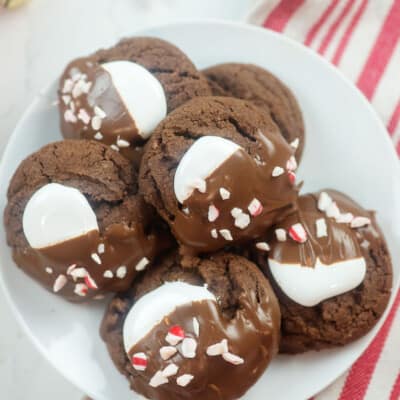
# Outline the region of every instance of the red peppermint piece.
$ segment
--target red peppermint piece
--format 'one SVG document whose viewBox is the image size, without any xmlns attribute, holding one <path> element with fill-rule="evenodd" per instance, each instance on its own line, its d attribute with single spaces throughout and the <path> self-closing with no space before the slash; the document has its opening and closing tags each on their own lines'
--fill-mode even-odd
<svg viewBox="0 0 400 400">
<path fill-rule="evenodd" d="M 263 210 L 263 207 L 260 201 L 256 198 L 254 198 L 250 203 L 248 206 L 248 209 L 250 213 L 253 217 L 257 216 L 261 214 Z"/>
<path fill-rule="evenodd" d="M 297 223 L 297 224 L 292 225 L 290 229 L 289 230 L 289 236 L 295 241 L 299 243 L 305 243 L 303 242 L 307 241 L 307 234 L 302 224 L 301 223 Z"/>
<path fill-rule="evenodd" d="M 288 171 L 288 177 L 292 185 L 293 183 L 293 186 L 296 182 L 296 174 L 292 171 Z"/>
<path fill-rule="evenodd" d="M 89 288 L 94 290 L 99 288 L 98 287 L 96 283 L 91 277 L 88 273 L 84 278 L 85 283 L 88 287 Z"/>
<path fill-rule="evenodd" d="M 173 346 L 177 344 L 183 340 L 185 336 L 185 333 L 182 327 L 178 325 L 175 325 L 170 328 L 166 337 L 166 341 Z"/>
<path fill-rule="evenodd" d="M 288 171 L 295 171 L 297 168 L 297 162 L 294 156 L 291 156 L 287 162 L 286 167 Z"/>
<path fill-rule="evenodd" d="M 144 353 L 140 352 L 141 353 L 135 353 L 132 358 L 131 361 L 133 366 L 136 370 L 143 371 L 146 369 L 147 365 L 147 357 Z"/>
<path fill-rule="evenodd" d="M 219 216 L 219 211 L 212 203 L 209 207 L 208 214 L 208 219 L 210 222 L 214 222 Z"/>
</svg>

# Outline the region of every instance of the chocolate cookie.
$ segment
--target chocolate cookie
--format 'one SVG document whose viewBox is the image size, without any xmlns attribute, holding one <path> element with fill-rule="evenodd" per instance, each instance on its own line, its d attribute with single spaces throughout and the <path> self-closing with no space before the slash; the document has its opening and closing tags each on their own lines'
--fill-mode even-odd
<svg viewBox="0 0 400 400">
<path fill-rule="evenodd" d="M 230 96 L 250 101 L 269 113 L 274 121 L 278 126 L 285 140 L 293 146 L 296 150 L 296 157 L 298 161 L 301 159 L 305 140 L 304 124 L 301 111 L 297 101 L 293 94 L 286 85 L 270 72 L 258 66 L 250 64 L 230 63 L 225 64 L 221 64 L 205 69 L 203 72 L 208 79 L 211 88 L 214 95 L 219 96 Z"/>
<path fill-rule="evenodd" d="M 378 226 L 373 212 L 366 211 L 348 197 L 336 191 L 327 190 L 323 192 L 301 196 L 298 203 L 298 211 L 286 219 L 275 228 L 265 240 L 257 243 L 256 261 L 263 269 L 272 282 L 281 306 L 282 318 L 282 337 L 280 352 L 296 353 L 339 345 L 344 345 L 364 335 L 375 325 L 387 306 L 390 297 L 392 281 L 391 259 L 383 236 Z"/>
<path fill-rule="evenodd" d="M 89 56 L 74 60 L 66 68 L 60 80 L 59 89 L 59 107 L 62 132 L 65 138 L 80 139 L 95 139 L 108 145 L 130 159 L 138 163 L 141 153 L 141 147 L 152 131 L 167 113 L 194 97 L 211 94 L 207 81 L 196 69 L 187 56 L 172 44 L 156 38 L 135 37 L 123 40 L 110 49 L 100 50 Z"/>
<path fill-rule="evenodd" d="M 8 244 L 12 249 L 14 261 L 21 269 L 48 289 L 70 300 L 77 302 L 100 296 L 104 293 L 126 290 L 140 271 L 146 268 L 158 253 L 170 244 L 170 239 L 152 207 L 147 205 L 137 191 L 137 177 L 128 160 L 101 143 L 82 140 L 67 140 L 47 145 L 27 158 L 20 164 L 11 181 L 8 191 L 8 202 L 4 215 Z"/>
<path fill-rule="evenodd" d="M 264 233 L 266 229 L 290 211 L 297 196 L 294 171 L 297 167 L 292 150 L 283 139 L 278 128 L 268 116 L 251 103 L 232 98 L 216 97 L 203 97 L 194 99 L 172 112 L 156 129 L 146 147 L 140 170 L 140 188 L 146 200 L 153 205 L 170 226 L 185 252 L 198 253 L 210 252 L 232 244 L 247 241 Z"/>
<path fill-rule="evenodd" d="M 226 253 L 222 253 L 203 259 L 187 257 L 181 260 L 176 253 L 171 253 L 149 272 L 126 295 L 117 295 L 111 302 L 105 313 L 101 328 L 101 335 L 118 370 L 128 378 L 132 389 L 149 399 L 190 399 L 197 400 L 238 399 L 257 381 L 277 351 L 279 338 L 280 313 L 277 301 L 268 282 L 254 264 L 242 257 Z"/>
</svg>

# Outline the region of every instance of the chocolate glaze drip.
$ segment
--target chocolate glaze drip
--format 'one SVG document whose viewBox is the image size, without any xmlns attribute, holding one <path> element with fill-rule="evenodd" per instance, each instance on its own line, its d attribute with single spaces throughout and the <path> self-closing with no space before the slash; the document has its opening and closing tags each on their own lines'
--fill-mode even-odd
<svg viewBox="0 0 400 400">
<path fill-rule="evenodd" d="M 134 121 L 114 85 L 110 74 L 97 63 L 94 63 L 90 57 L 79 59 L 73 62 L 64 74 L 60 80 L 59 99 L 60 118 L 61 130 L 65 138 L 70 139 L 92 139 L 97 140 L 107 145 L 114 145 L 118 147 L 116 143 L 118 138 L 122 139 L 130 143 L 130 147 L 121 147 L 119 150 L 125 157 L 133 161 L 138 167 L 142 154 L 142 146 L 145 140 L 140 136 Z M 80 119 L 73 123 L 65 120 L 64 115 L 65 111 L 71 108 L 70 102 L 67 106 L 62 99 L 63 95 L 71 96 L 71 100 L 74 104 L 75 114 L 77 116 L 80 109 L 84 109 L 91 117 L 95 116 L 94 107 L 98 106 L 105 112 L 106 116 L 102 121 L 101 128 L 98 130 L 93 129 L 91 123 L 86 124 Z M 69 93 L 62 93 L 65 80 L 70 79 L 76 73 L 85 74 L 87 77 L 86 81 L 91 83 L 90 91 L 75 98 Z M 95 139 L 96 132 L 101 132 L 102 139 Z"/>
<path fill-rule="evenodd" d="M 299 196 L 297 211 L 288 217 L 275 228 L 284 228 L 287 232 L 292 225 L 300 222 L 303 226 L 307 233 L 307 242 L 299 243 L 288 237 L 285 242 L 280 242 L 276 239 L 274 230 L 271 231 L 269 237 L 271 249 L 268 257 L 282 263 L 290 263 L 313 267 L 318 259 L 323 263 L 327 265 L 346 260 L 363 257 L 362 246 L 368 247 L 370 242 L 377 240 L 379 234 L 373 212 L 367 211 L 362 208 L 352 200 L 340 192 L 329 190 L 324 190 L 336 203 L 341 213 L 351 213 L 355 216 L 371 218 L 371 224 L 361 228 L 351 228 L 349 223 L 337 223 L 334 218 L 328 217 L 318 209 L 318 200 L 321 192 Z M 324 218 L 327 226 L 327 237 L 317 237 L 316 222 L 319 218 Z"/>
<path fill-rule="evenodd" d="M 275 137 L 268 138 L 259 131 L 258 138 L 258 152 L 254 158 L 241 149 L 237 151 L 206 179 L 206 193 L 201 193 L 196 189 L 184 203 L 180 212 L 171 224 L 174 233 L 177 238 L 184 246 L 184 252 L 188 253 L 209 252 L 230 244 L 219 232 L 222 228 L 229 230 L 235 243 L 251 240 L 262 235 L 268 227 L 285 216 L 293 210 L 293 205 L 297 196 L 297 190 L 292 184 L 286 171 L 281 176 L 273 177 L 272 172 L 276 165 L 285 169 L 291 154 Z M 235 208 L 239 208 L 245 213 L 250 215 L 250 224 L 243 229 L 235 226 L 235 221 L 230 212 Z M 258 216 L 251 216 L 248 207 L 253 199 L 258 199 L 264 208 Z M 213 223 L 208 220 L 209 205 L 214 205 L 219 211 L 219 216 Z M 230 192 L 230 198 L 225 200 L 221 198 L 220 191 L 223 187 Z M 218 237 L 214 238 L 211 234 L 212 229 L 218 230 Z M 184 212 L 187 207 L 189 213 Z"/>
<path fill-rule="evenodd" d="M 101 236 L 98 231 L 92 231 L 86 234 L 55 245 L 40 249 L 35 249 L 28 247 L 23 250 L 14 249 L 13 257 L 17 265 L 21 265 L 28 274 L 40 282 L 47 288 L 52 291 L 55 280 L 60 274 L 68 278 L 67 284 L 57 293 L 74 302 L 81 302 L 108 292 L 116 292 L 128 289 L 131 283 L 140 271 L 135 268 L 139 261 L 145 256 L 150 262 L 159 252 L 159 248 L 163 246 L 162 239 L 152 234 L 146 235 L 141 226 L 135 226 L 129 227 L 123 224 L 113 224 L 106 228 Z M 98 289 L 88 289 L 86 296 L 78 296 L 74 291 L 77 283 L 85 283 L 84 278 L 78 278 L 75 282 L 71 274 L 67 274 L 67 268 L 76 263 L 76 268 L 85 268 L 98 287 Z M 117 277 L 117 269 L 122 266 L 126 266 L 126 274 Z M 101 264 L 96 263 L 92 256 L 95 252 L 100 258 Z M 100 244 L 104 244 L 104 253 L 100 255 L 98 248 Z M 104 271 L 112 271 L 112 278 L 104 276 Z M 45 268 L 51 268 L 52 272 L 48 273 Z"/>
<path fill-rule="evenodd" d="M 167 316 L 156 326 L 129 351 L 129 357 L 138 352 L 146 353 L 148 363 L 145 371 L 138 371 L 132 368 L 132 374 L 131 384 L 133 389 L 150 399 L 165 400 L 175 399 L 210 400 L 227 400 L 240 398 L 257 380 L 264 371 L 272 358 L 277 353 L 279 332 L 279 314 L 278 305 L 268 297 L 257 299 L 256 292 L 241 294 L 241 308 L 237 310 L 233 319 L 228 319 L 220 312 L 220 308 L 216 302 L 208 300 L 186 304 L 176 308 L 174 312 Z M 178 352 L 168 360 L 162 360 L 159 351 L 161 347 L 169 345 L 165 339 L 169 329 L 176 324 L 184 329 L 186 336 L 195 339 L 198 343 L 195 359 L 184 358 L 180 351 L 180 344 L 177 345 Z M 240 365 L 234 365 L 226 361 L 220 356 L 207 356 L 206 351 L 209 346 L 219 342 L 224 339 L 228 340 L 229 352 L 243 358 L 244 363 Z M 177 374 L 169 378 L 169 382 L 155 388 L 149 385 L 149 381 L 156 372 L 163 369 L 171 363 L 176 364 L 179 368 Z M 189 374 L 195 376 L 186 387 L 179 386 L 176 382 L 176 378 L 184 374 Z M 199 337 L 195 333 L 193 325 L 193 317 L 199 321 Z"/>
</svg>

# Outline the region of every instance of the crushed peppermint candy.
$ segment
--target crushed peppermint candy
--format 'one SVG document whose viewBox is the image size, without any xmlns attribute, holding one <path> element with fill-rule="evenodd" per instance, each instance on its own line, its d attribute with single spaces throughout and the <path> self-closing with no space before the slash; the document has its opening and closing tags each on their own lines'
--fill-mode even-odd
<svg viewBox="0 0 400 400">
<path fill-rule="evenodd" d="M 212 229 L 211 232 L 211 236 L 215 239 L 219 238 L 218 237 L 218 233 L 216 229 Z"/>
<path fill-rule="evenodd" d="M 193 320 L 193 326 L 194 332 L 196 336 L 199 336 L 200 327 L 199 322 L 197 319 L 197 318 L 194 317 Z"/>
<path fill-rule="evenodd" d="M 77 264 L 72 264 L 67 268 L 66 272 L 68 275 L 72 273 L 71 272 L 77 267 Z"/>
<path fill-rule="evenodd" d="M 181 348 L 181 352 L 184 358 L 195 358 L 196 354 L 197 344 L 196 340 L 192 338 L 186 338 L 182 340 Z"/>
<path fill-rule="evenodd" d="M 127 273 L 127 267 L 125 266 L 121 266 L 117 268 L 116 274 L 117 278 L 121 279 L 125 278 L 125 277 Z"/>
<path fill-rule="evenodd" d="M 244 359 L 234 354 L 227 352 L 226 352 L 222 354 L 222 358 L 226 361 L 234 365 L 239 365 L 244 363 Z"/>
<path fill-rule="evenodd" d="M 180 376 L 176 379 L 176 381 L 179 386 L 184 387 L 186 386 L 193 380 L 194 376 L 190 374 L 184 374 Z"/>
<path fill-rule="evenodd" d="M 353 217 L 355 218 L 351 221 L 350 226 L 352 228 L 359 228 L 364 227 L 371 224 L 371 222 L 370 218 L 364 217 Z"/>
<path fill-rule="evenodd" d="M 103 254 L 105 251 L 105 247 L 104 243 L 100 243 L 98 246 L 97 250 L 99 254 Z"/>
<path fill-rule="evenodd" d="M 243 213 L 243 210 L 237 207 L 236 207 L 231 210 L 231 214 L 233 218 L 237 218 L 239 215 Z"/>
<path fill-rule="evenodd" d="M 71 96 L 67 95 L 63 95 L 62 98 L 63 101 L 65 105 L 68 105 L 69 104 L 71 100 Z"/>
<path fill-rule="evenodd" d="M 285 242 L 287 239 L 287 234 L 285 230 L 281 228 L 279 228 L 275 230 L 275 234 L 278 241 L 283 242 Z"/>
<path fill-rule="evenodd" d="M 84 93 L 83 86 L 84 88 L 85 82 L 82 80 L 78 80 L 75 84 L 72 90 L 72 97 L 75 98 L 79 97 L 80 96 Z"/>
<path fill-rule="evenodd" d="M 100 130 L 102 123 L 102 119 L 97 115 L 95 115 L 91 120 L 91 125 L 93 129 L 93 130 L 97 131 Z"/>
<path fill-rule="evenodd" d="M 297 168 L 297 162 L 294 156 L 291 156 L 287 162 L 286 167 L 287 170 L 290 171 L 295 171 Z"/>
<path fill-rule="evenodd" d="M 254 217 L 259 215 L 262 213 L 263 209 L 263 207 L 260 201 L 256 198 L 254 198 L 250 203 L 248 206 L 248 208 L 250 215 Z"/>
<path fill-rule="evenodd" d="M 143 271 L 147 266 L 150 262 L 147 257 L 143 257 L 136 265 L 135 267 L 136 271 Z"/>
<path fill-rule="evenodd" d="M 76 107 L 74 101 L 71 101 L 69 105 L 71 111 L 75 113 L 76 109 Z"/>
<path fill-rule="evenodd" d="M 60 291 L 67 283 L 67 281 L 68 281 L 66 276 L 61 274 L 62 275 L 58 275 L 58 276 L 55 280 L 53 286 L 53 291 L 56 293 Z"/>
<path fill-rule="evenodd" d="M 101 132 L 98 131 L 94 136 L 94 139 L 98 140 L 102 140 L 103 138 L 103 134 L 102 136 Z"/>
<path fill-rule="evenodd" d="M 131 359 L 132 367 L 133 365 L 134 369 L 139 371 L 143 371 L 146 369 L 147 365 L 147 357 L 145 353 L 141 352 L 134 354 Z"/>
<path fill-rule="evenodd" d="M 64 120 L 67 122 L 76 123 L 78 121 L 77 118 L 74 113 L 71 109 L 67 109 L 64 114 Z"/>
<path fill-rule="evenodd" d="M 78 119 L 82 121 L 85 125 L 89 124 L 90 120 L 90 116 L 89 115 L 85 109 L 81 108 L 78 113 Z"/>
<path fill-rule="evenodd" d="M 293 186 L 296 182 L 296 174 L 292 171 L 288 171 L 288 176 L 289 180 Z"/>
<path fill-rule="evenodd" d="M 223 339 L 221 342 L 208 346 L 206 350 L 206 354 L 209 356 L 218 356 L 228 352 L 228 343 L 226 339 Z"/>
<path fill-rule="evenodd" d="M 339 209 L 336 203 L 337 202 L 333 202 L 327 207 L 326 211 L 326 215 L 331 218 L 335 218 L 335 219 L 339 218 L 340 214 L 341 214 Z"/>
<path fill-rule="evenodd" d="M 255 246 L 256 246 L 257 249 L 264 251 L 269 251 L 270 249 L 270 245 L 269 247 L 268 243 L 264 242 L 257 242 Z"/>
<path fill-rule="evenodd" d="M 51 274 L 53 273 L 53 269 L 50 267 L 46 267 L 45 269 L 46 273 Z"/>
<path fill-rule="evenodd" d="M 295 149 L 297 149 L 299 145 L 300 141 L 299 138 L 297 138 L 293 140 L 290 144 L 291 147 Z"/>
<path fill-rule="evenodd" d="M 228 190 L 223 187 L 222 186 L 219 190 L 220 195 L 222 199 L 223 200 L 227 200 L 229 199 L 231 194 Z"/>
<path fill-rule="evenodd" d="M 161 357 L 164 361 L 167 360 L 173 356 L 177 353 L 177 351 L 176 347 L 170 346 L 162 346 L 159 351 Z"/>
<path fill-rule="evenodd" d="M 323 212 L 327 210 L 327 208 L 331 205 L 332 201 L 332 198 L 325 192 L 321 192 L 319 196 L 318 203 L 318 209 Z"/>
<path fill-rule="evenodd" d="M 82 84 L 82 89 L 83 93 L 87 94 L 87 92 L 88 94 L 92 86 L 92 82 L 86 82 L 86 84 L 85 82 L 83 86 Z"/>
<path fill-rule="evenodd" d="M 75 281 L 80 278 L 85 278 L 88 274 L 87 270 L 84 268 L 74 268 L 68 273 L 68 269 L 67 272 L 68 274 L 72 276 L 74 281 Z"/>
<path fill-rule="evenodd" d="M 179 368 L 176 364 L 172 363 L 168 365 L 167 365 L 162 372 L 163 375 L 168 378 L 169 377 L 176 375 L 179 369 Z"/>
<path fill-rule="evenodd" d="M 149 385 L 153 387 L 157 387 L 164 384 L 168 383 L 168 378 L 167 378 L 163 375 L 162 371 L 157 371 L 150 380 Z"/>
<path fill-rule="evenodd" d="M 220 235 L 226 240 L 228 241 L 232 241 L 233 239 L 233 238 L 229 229 L 222 229 L 220 230 L 219 231 Z"/>
<path fill-rule="evenodd" d="M 212 203 L 209 207 L 208 212 L 208 221 L 210 222 L 214 222 L 219 216 L 219 211 Z"/>
<path fill-rule="evenodd" d="M 274 167 L 274 168 L 272 172 L 272 176 L 275 177 L 281 176 L 284 172 L 284 169 L 282 167 L 278 166 Z"/>
<path fill-rule="evenodd" d="M 96 264 L 101 265 L 102 263 L 102 262 L 98 254 L 96 253 L 92 253 L 91 256 L 92 259 Z"/>
<path fill-rule="evenodd" d="M 79 283 L 75 285 L 74 293 L 78 295 L 79 296 L 83 297 L 87 295 L 88 291 L 88 287 L 85 285 L 87 284 Z"/>
<path fill-rule="evenodd" d="M 370 245 L 370 242 L 368 240 L 364 239 L 363 242 L 361 242 L 360 246 L 363 248 L 367 249 Z"/>
<path fill-rule="evenodd" d="M 103 273 L 103 277 L 108 278 L 113 278 L 114 276 L 113 272 L 111 270 L 107 270 Z"/>
<path fill-rule="evenodd" d="M 102 120 L 103 119 L 106 117 L 106 113 L 98 106 L 96 106 L 95 105 L 94 110 L 95 115 L 99 116 Z"/>
<path fill-rule="evenodd" d="M 295 241 L 299 243 L 303 243 L 307 241 L 307 234 L 302 224 L 301 223 L 297 223 L 293 225 L 292 225 L 289 230 L 289 236 Z"/>
<path fill-rule="evenodd" d="M 95 290 L 99 288 L 98 287 L 96 283 L 92 277 L 88 274 L 84 277 L 85 284 L 89 287 L 88 288 Z"/>
<path fill-rule="evenodd" d="M 246 213 L 241 212 L 235 219 L 234 224 L 237 228 L 244 229 L 250 224 L 250 216 Z"/>
<path fill-rule="evenodd" d="M 346 224 L 351 223 L 354 218 L 354 216 L 353 214 L 349 212 L 350 213 L 343 213 L 339 215 L 336 219 L 336 222 L 339 223 L 344 223 Z"/>
<path fill-rule="evenodd" d="M 126 140 L 118 138 L 116 143 L 119 148 L 126 148 L 130 146 L 130 142 Z"/>
<path fill-rule="evenodd" d="M 315 221 L 316 226 L 316 234 L 318 238 L 324 237 L 328 237 L 327 228 L 326 222 L 324 218 L 320 218 Z"/>
<path fill-rule="evenodd" d="M 72 91 L 74 84 L 74 82 L 70 79 L 66 79 L 64 82 L 63 88 L 62 91 L 64 93 L 70 93 Z"/>
<path fill-rule="evenodd" d="M 165 339 L 170 345 L 174 346 L 181 342 L 185 337 L 185 333 L 182 327 L 178 325 L 175 325 L 170 328 L 167 334 Z"/>
</svg>

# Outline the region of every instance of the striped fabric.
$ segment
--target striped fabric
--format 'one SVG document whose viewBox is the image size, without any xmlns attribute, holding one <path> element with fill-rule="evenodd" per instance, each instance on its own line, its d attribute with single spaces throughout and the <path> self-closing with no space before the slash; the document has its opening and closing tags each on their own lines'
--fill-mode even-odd
<svg viewBox="0 0 400 400">
<path fill-rule="evenodd" d="M 398 154 L 400 155 L 400 0 L 261 0 L 249 17 L 249 21 L 284 34 L 310 47 L 328 59 L 356 84 L 372 104 L 384 122 Z M 400 400 L 400 293 L 398 293 L 394 304 L 382 328 L 367 350 L 349 370 L 327 389 L 315 396 L 314 400 Z"/>
</svg>

